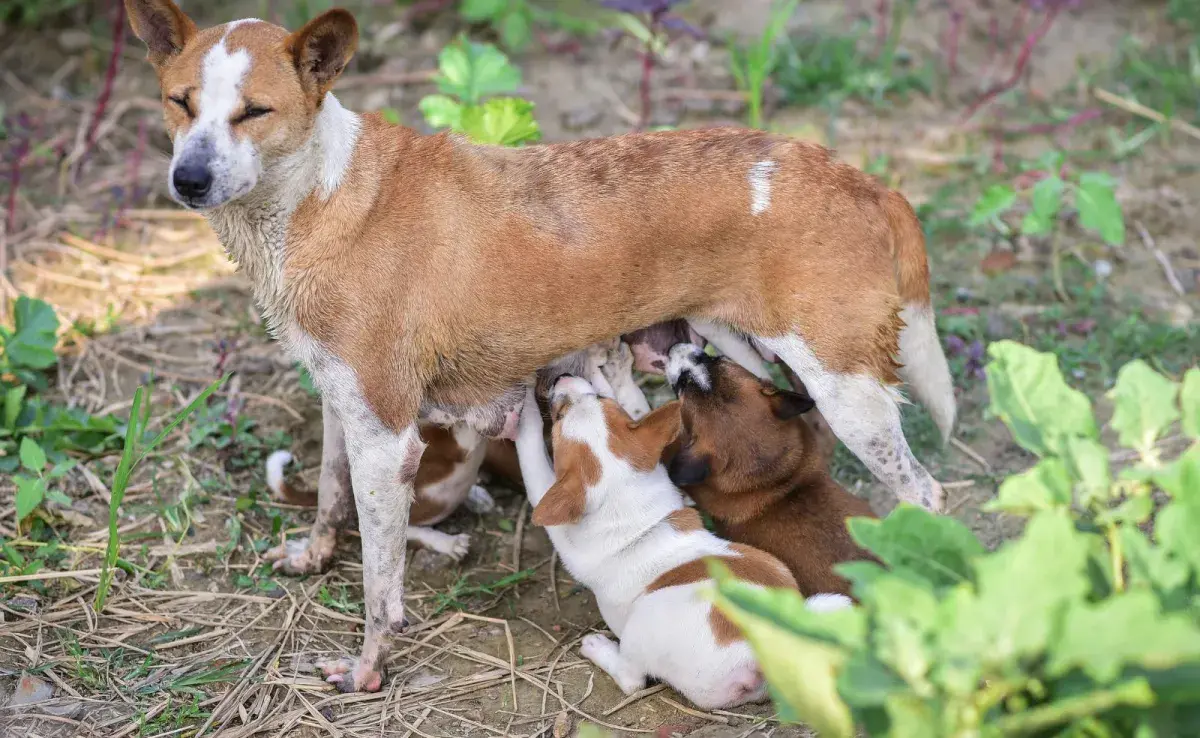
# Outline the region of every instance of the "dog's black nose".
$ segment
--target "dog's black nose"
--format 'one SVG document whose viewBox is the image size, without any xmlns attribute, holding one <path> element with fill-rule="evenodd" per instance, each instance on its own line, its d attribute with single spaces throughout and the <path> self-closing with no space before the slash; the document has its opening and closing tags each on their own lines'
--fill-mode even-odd
<svg viewBox="0 0 1200 738">
<path fill-rule="evenodd" d="M 174 170 L 173 182 L 176 192 L 183 198 L 189 200 L 198 200 L 207 195 L 212 186 L 213 178 L 211 173 L 207 167 L 201 164 L 182 163 Z"/>
</svg>

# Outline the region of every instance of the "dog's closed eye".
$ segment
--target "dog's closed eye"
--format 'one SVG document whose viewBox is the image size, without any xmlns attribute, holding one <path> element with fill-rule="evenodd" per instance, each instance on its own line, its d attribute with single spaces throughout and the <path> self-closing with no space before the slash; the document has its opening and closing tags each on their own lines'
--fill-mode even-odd
<svg viewBox="0 0 1200 738">
<path fill-rule="evenodd" d="M 236 125 L 251 120 L 265 116 L 274 111 L 269 107 L 252 103 L 247 103 L 242 113 L 232 122 Z"/>
<path fill-rule="evenodd" d="M 189 119 L 194 119 L 195 115 L 192 109 L 187 95 L 169 96 L 169 101 L 185 112 Z"/>
</svg>

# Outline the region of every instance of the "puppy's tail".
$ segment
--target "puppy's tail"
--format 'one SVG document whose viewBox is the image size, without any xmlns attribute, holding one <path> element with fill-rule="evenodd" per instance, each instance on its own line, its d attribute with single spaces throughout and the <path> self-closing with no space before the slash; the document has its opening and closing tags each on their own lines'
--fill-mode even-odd
<svg viewBox="0 0 1200 738">
<path fill-rule="evenodd" d="M 897 192 L 889 190 L 884 204 L 891 229 L 896 276 L 903 307 L 900 315 L 905 324 L 899 339 L 900 376 L 930 413 L 946 442 L 955 426 L 956 410 L 953 383 L 937 332 L 929 291 L 930 280 L 924 236 L 917 216 L 905 198 Z"/>
<path fill-rule="evenodd" d="M 317 506 L 317 495 L 311 491 L 295 489 L 287 482 L 284 471 L 286 466 L 293 460 L 292 454 L 285 450 L 280 450 L 269 455 L 265 463 L 266 471 L 266 482 L 273 499 L 295 505 L 313 507 Z"/>
</svg>

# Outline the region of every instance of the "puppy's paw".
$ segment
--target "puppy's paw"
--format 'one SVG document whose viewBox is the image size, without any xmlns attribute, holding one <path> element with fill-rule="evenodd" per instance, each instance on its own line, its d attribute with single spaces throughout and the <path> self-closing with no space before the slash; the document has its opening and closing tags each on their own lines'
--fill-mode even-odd
<svg viewBox="0 0 1200 738">
<path fill-rule="evenodd" d="M 470 534 L 463 533 L 455 535 L 449 537 L 444 548 L 440 552 L 450 557 L 456 561 L 460 561 L 469 553 L 470 547 Z"/>
<path fill-rule="evenodd" d="M 584 637 L 581 642 L 580 653 L 586 659 L 602 665 L 607 663 L 618 649 L 618 645 L 602 634 L 593 633 Z"/>
<path fill-rule="evenodd" d="M 287 539 L 282 545 L 267 550 L 263 555 L 265 560 L 273 562 L 273 570 L 292 575 L 317 574 L 323 572 L 331 563 L 334 546 L 333 541 L 322 538 L 315 542 L 309 538 Z"/>
<path fill-rule="evenodd" d="M 377 692 L 381 689 L 384 677 L 381 671 L 363 665 L 359 659 L 341 658 L 318 662 L 315 667 L 320 670 L 328 683 L 335 684 L 341 693 L 362 692 Z"/>
<path fill-rule="evenodd" d="M 479 485 L 473 485 L 466 496 L 465 504 L 469 511 L 476 514 L 491 514 L 496 508 L 496 503 L 494 499 L 486 489 Z"/>
<path fill-rule="evenodd" d="M 454 535 L 445 533 L 431 528 L 420 526 L 413 526 L 408 529 L 408 540 L 413 544 L 420 547 L 449 557 L 457 561 L 461 560 L 470 551 L 470 535 L 465 533 Z"/>
</svg>

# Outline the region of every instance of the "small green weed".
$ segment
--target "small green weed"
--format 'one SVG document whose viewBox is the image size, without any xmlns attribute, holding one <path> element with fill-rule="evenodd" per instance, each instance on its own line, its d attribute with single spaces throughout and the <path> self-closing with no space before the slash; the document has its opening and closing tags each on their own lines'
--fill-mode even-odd
<svg viewBox="0 0 1200 738">
<path fill-rule="evenodd" d="M 836 111 L 848 99 L 857 99 L 880 105 L 891 96 L 903 97 L 914 92 L 929 92 L 932 88 L 932 66 L 918 68 L 893 46 L 883 56 L 865 51 L 868 27 L 860 26 L 849 34 L 822 33 L 797 35 L 782 48 L 772 75 L 789 102 L 802 105 L 819 105 Z"/>
<path fill-rule="evenodd" d="M 534 39 L 536 29 L 540 27 L 557 28 L 576 35 L 587 35 L 602 29 L 601 16 L 586 4 L 557 1 L 538 3 L 527 0 L 461 0 L 458 13 L 466 22 L 489 25 L 504 47 L 512 52 L 520 52 L 526 49 Z"/>
<path fill-rule="evenodd" d="M 347 586 L 343 584 L 336 587 L 336 593 L 334 587 L 322 585 L 318 591 L 317 596 L 318 602 L 323 606 L 329 609 L 346 614 L 361 614 L 363 610 L 362 603 L 351 598 Z"/>
<path fill-rule="evenodd" d="M 212 714 L 200 707 L 200 695 L 192 694 L 189 700 L 182 700 L 174 696 L 168 696 L 166 707 L 152 719 L 147 719 L 144 712 L 139 719 L 139 736 L 159 736 L 183 733 L 188 727 L 208 718 Z"/>
<path fill-rule="evenodd" d="M 536 569 L 526 569 L 506 576 L 486 584 L 471 584 L 464 575 L 454 582 L 445 593 L 435 593 L 434 598 L 437 605 L 433 614 L 435 616 L 448 609 L 463 610 L 471 609 L 469 603 L 463 601 L 469 598 L 485 596 L 496 598 L 500 597 L 509 589 L 534 576 Z"/>
<path fill-rule="evenodd" d="M 738 88 L 748 94 L 748 126 L 760 129 L 763 125 L 763 96 L 767 78 L 776 67 L 779 54 L 777 42 L 786 29 L 787 23 L 794 14 L 800 0 L 784 0 L 776 4 L 760 37 L 752 44 L 744 48 L 730 45 L 731 68 Z"/>
<path fill-rule="evenodd" d="M 1187 41 L 1178 43 L 1156 43 L 1151 46 L 1143 46 L 1132 38 L 1125 39 L 1118 46 L 1115 65 L 1106 82 L 1114 87 L 1114 91 L 1127 96 L 1170 117 L 1177 117 L 1193 122 L 1200 121 L 1200 36 L 1190 33 Z"/>
</svg>

